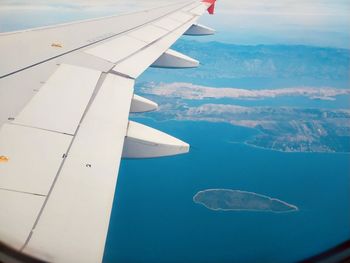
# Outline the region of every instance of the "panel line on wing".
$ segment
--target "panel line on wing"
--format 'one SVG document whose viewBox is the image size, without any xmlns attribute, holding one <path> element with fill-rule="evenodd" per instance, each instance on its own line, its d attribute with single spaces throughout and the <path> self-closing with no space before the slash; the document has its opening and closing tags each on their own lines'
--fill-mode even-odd
<svg viewBox="0 0 350 263">
<path fill-rule="evenodd" d="M 106 73 L 102 73 L 100 76 L 95 88 L 82 116 L 71 141 L 65 154 L 65 158 L 63 158 L 58 170 L 55 176 L 52 184 L 45 199 L 36 219 L 33 225 L 32 229 L 23 245 L 20 250 L 20 251 L 24 251 L 23 250 L 29 242 L 33 234 L 33 232 L 38 223 L 47 203 L 53 190 L 59 176 L 62 170 L 64 165 L 67 158 L 66 157 L 68 156 L 74 142 L 77 134 L 80 128 L 80 125 L 84 119 L 88 110 L 90 107 L 102 85 L 104 80 L 106 77 Z"/>
<path fill-rule="evenodd" d="M 48 79 L 38 92 L 16 117 L 13 122 L 30 126 L 59 131 L 63 133 L 74 134 L 76 128 L 96 86 L 102 72 L 84 67 L 67 64 L 60 64 L 52 75 Z"/>
<path fill-rule="evenodd" d="M 135 78 L 126 74 L 113 70 L 113 68 L 109 70 L 108 73 L 108 74 L 112 74 L 125 78 L 133 80 L 135 80 Z"/>
<path fill-rule="evenodd" d="M 10 189 L 5 188 L 1 188 L 0 186 L 0 191 L 6 191 L 18 193 L 33 195 L 45 197 L 47 195 L 41 194 L 30 192 L 23 191 Z"/>
<path fill-rule="evenodd" d="M 0 129 L 0 143 L 1 155 L 7 157 L 6 163 L 0 165 L 0 187 L 2 188 L 45 195 L 47 195 L 56 173 L 72 139 L 72 136 L 40 130 L 28 127 L 19 126 L 6 123 Z"/>
<path fill-rule="evenodd" d="M 80 126 L 65 162 L 43 211 L 29 241 L 24 248 L 23 252 L 38 256 L 47 261 L 61 262 L 72 261 L 76 262 L 78 257 L 83 262 L 100 262 L 102 258 L 116 183 L 125 135 L 127 131 L 128 117 L 132 98 L 134 81 L 107 73 L 107 76 Z M 62 236 L 58 239 L 51 239 L 58 234 Z"/>
<path fill-rule="evenodd" d="M 74 134 L 62 132 L 56 130 L 52 130 L 39 127 L 28 125 L 22 124 L 20 123 L 10 122 L 11 125 L 24 127 L 31 128 L 39 130 L 51 132 L 55 133 L 62 134 L 70 136 L 74 136 Z"/>
</svg>

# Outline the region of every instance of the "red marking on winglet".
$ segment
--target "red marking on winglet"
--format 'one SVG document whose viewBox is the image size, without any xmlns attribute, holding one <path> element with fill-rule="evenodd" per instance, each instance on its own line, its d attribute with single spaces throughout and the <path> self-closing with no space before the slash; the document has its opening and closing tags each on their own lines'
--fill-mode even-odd
<svg viewBox="0 0 350 263">
<path fill-rule="evenodd" d="M 209 14 L 214 14 L 215 4 L 214 2 L 207 10 Z"/>
<path fill-rule="evenodd" d="M 213 4 L 217 1 L 215 0 L 202 0 L 202 2 L 206 3 Z"/>
<path fill-rule="evenodd" d="M 202 2 L 207 3 L 211 4 L 210 5 L 207 10 L 209 14 L 214 14 L 215 4 L 216 0 L 202 0 Z"/>
</svg>

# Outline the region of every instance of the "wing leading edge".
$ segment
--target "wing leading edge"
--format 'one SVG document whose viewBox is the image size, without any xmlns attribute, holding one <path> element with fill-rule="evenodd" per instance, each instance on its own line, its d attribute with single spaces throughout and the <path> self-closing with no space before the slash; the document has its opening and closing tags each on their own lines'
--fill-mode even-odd
<svg viewBox="0 0 350 263">
<path fill-rule="evenodd" d="M 189 152 L 189 145 L 171 136 L 146 126 L 128 120 L 129 112 L 142 112 L 156 109 L 158 104 L 134 94 L 134 80 L 150 66 L 172 68 L 195 67 L 199 62 L 168 48 L 183 34 L 194 35 L 212 34 L 213 30 L 195 23 L 206 10 L 212 14 L 215 0 L 176 4 L 130 15 L 92 20 L 52 27 L 5 34 L 0 34 L 0 49 L 4 56 L 0 65 L 0 208 L 5 212 L 0 214 L 0 239 L 14 249 L 43 260 L 53 262 L 102 262 L 105 242 L 121 158 L 145 158 L 171 155 Z M 27 40 L 34 45 L 20 46 Z M 120 27 L 122 21 L 128 21 L 128 26 Z M 7 51 L 15 49 L 21 50 L 18 54 Z"/>
</svg>

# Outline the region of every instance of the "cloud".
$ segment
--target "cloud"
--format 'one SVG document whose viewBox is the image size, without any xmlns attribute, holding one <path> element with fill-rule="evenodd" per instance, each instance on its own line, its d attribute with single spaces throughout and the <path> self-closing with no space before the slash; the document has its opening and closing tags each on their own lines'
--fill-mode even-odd
<svg viewBox="0 0 350 263">
<path fill-rule="evenodd" d="M 224 13 L 229 12 L 239 14 L 264 15 L 276 15 L 274 14 L 283 15 L 318 15 L 316 16 L 325 15 L 347 15 L 350 10 L 350 6 L 348 2 L 349 1 L 339 0 L 332 1 L 320 0 L 288 1 L 274 0 L 238 0 L 234 1 L 224 1 L 220 2 L 225 8 Z"/>
<path fill-rule="evenodd" d="M 178 97 L 183 99 L 200 100 L 208 98 L 213 98 L 218 99 L 222 98 L 241 99 L 255 99 L 272 98 L 284 96 L 300 96 L 307 97 L 311 99 L 334 100 L 334 97 L 341 95 L 350 95 L 350 89 L 341 89 L 326 87 L 297 87 L 274 89 L 251 90 L 235 88 L 218 88 L 196 85 L 189 83 L 174 82 L 169 84 L 165 83 L 156 84 L 152 82 L 141 88 L 143 93 L 166 97 Z"/>
<path fill-rule="evenodd" d="M 243 44 L 270 43 L 279 43 L 308 44 L 319 46 L 333 46 L 345 48 L 349 48 L 350 38 L 350 32 L 347 27 L 350 23 L 350 5 L 349 1 L 339 0 L 332 1 L 318 0 L 307 0 L 303 1 L 299 0 L 292 1 L 288 0 L 234 0 L 236 1 L 223 0 L 218 3 L 217 8 L 217 16 L 214 20 L 207 17 L 201 18 L 204 23 L 219 29 L 218 37 L 220 37 L 220 41 L 230 42 Z"/>
</svg>

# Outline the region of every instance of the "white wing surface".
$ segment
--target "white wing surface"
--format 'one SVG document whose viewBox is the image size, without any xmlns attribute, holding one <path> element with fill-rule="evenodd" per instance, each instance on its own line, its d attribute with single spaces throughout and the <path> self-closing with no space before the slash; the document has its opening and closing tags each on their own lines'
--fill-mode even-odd
<svg viewBox="0 0 350 263">
<path fill-rule="evenodd" d="M 16 251 L 50 262 L 98 262 L 102 260 L 119 167 L 121 157 L 146 158 L 184 153 L 188 152 L 189 145 L 171 136 L 151 128 L 128 120 L 129 112 L 142 112 L 156 109 L 158 104 L 134 94 L 134 80 L 150 66 L 174 68 L 196 67 L 199 62 L 168 48 L 183 34 L 194 35 L 213 34 L 213 29 L 196 24 L 196 20 L 207 10 L 212 14 L 215 0 L 207 0 L 174 4 L 159 8 L 127 15 L 109 17 L 29 30 L 0 34 L 0 237 L 0 241 Z"/>
</svg>

